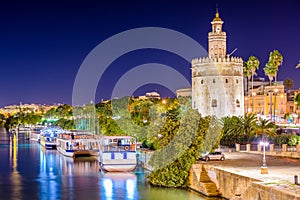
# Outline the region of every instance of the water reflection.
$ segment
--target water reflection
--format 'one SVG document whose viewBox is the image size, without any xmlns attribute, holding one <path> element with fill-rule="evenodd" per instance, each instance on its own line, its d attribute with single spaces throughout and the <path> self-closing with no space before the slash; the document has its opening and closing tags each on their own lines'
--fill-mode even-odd
<svg viewBox="0 0 300 200">
<path fill-rule="evenodd" d="M 54 150 L 46 150 L 35 142 L 31 142 L 27 139 L 28 135 L 20 133 L 15 135 L 10 133 L 2 132 L 0 127 L 0 199 L 43 199 L 47 200 L 66 199 L 81 199 L 86 200 L 93 199 L 109 199 L 113 200 L 124 199 L 128 200 L 135 199 L 151 200 L 160 199 L 166 200 L 171 199 L 192 200 L 196 199 L 200 200 L 207 199 L 201 195 L 178 189 L 171 189 L 151 187 L 145 180 L 147 175 L 140 169 L 132 173 L 107 173 L 99 172 L 99 168 L 98 161 L 94 158 L 84 158 L 74 159 L 63 156 Z"/>
<path fill-rule="evenodd" d="M 10 155 L 10 157 L 9 155 L 11 166 L 12 166 L 12 170 L 10 178 L 12 187 L 12 192 L 13 196 L 12 199 L 20 199 L 21 197 L 21 176 L 18 171 L 17 167 L 18 167 L 17 161 L 18 147 L 18 139 L 17 134 L 14 134 L 10 136 L 10 146 L 9 144 L 10 150 L 9 149 Z"/>
<path fill-rule="evenodd" d="M 100 198 L 109 200 L 116 199 L 129 199 L 127 200 L 134 199 L 138 199 L 137 182 L 137 176 L 133 173 L 117 173 L 109 172 L 107 173 L 103 173 L 101 178 L 99 182 L 99 186 L 101 189 Z"/>
</svg>

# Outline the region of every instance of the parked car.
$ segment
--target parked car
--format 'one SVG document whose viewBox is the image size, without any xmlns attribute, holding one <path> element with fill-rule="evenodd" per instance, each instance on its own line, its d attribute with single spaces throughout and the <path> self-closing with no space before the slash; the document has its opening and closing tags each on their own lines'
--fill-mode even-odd
<svg viewBox="0 0 300 200">
<path fill-rule="evenodd" d="M 209 154 L 209 152 L 202 154 L 201 159 L 205 161 L 214 160 L 221 160 L 221 161 L 225 160 L 225 156 L 222 152 L 218 151 L 214 151 L 216 152 L 210 152 Z"/>
</svg>

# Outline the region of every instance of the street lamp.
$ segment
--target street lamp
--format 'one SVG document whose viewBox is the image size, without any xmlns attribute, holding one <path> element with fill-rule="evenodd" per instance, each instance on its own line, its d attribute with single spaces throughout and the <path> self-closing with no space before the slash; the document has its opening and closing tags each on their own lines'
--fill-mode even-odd
<svg viewBox="0 0 300 200">
<path fill-rule="evenodd" d="M 264 146 L 263 147 L 263 164 L 261 168 L 261 174 L 268 174 L 268 168 L 266 163 L 266 159 L 265 150 L 266 146 L 270 145 L 269 144 L 266 139 L 266 135 L 264 132 L 262 136 L 262 142 L 261 140 L 260 145 Z"/>
</svg>

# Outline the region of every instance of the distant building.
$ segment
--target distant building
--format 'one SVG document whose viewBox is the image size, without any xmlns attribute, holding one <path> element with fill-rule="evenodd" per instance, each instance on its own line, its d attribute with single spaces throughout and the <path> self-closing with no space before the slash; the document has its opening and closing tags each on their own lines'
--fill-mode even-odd
<svg viewBox="0 0 300 200">
<path fill-rule="evenodd" d="M 154 91 L 152 92 L 148 92 L 144 95 L 146 96 L 139 96 L 138 99 L 161 99 L 160 94 L 158 92 Z"/>
<path fill-rule="evenodd" d="M 269 85 L 271 83 L 268 81 L 264 79 L 266 78 L 258 77 L 254 77 L 252 82 L 252 80 L 247 81 L 246 77 L 245 79 L 244 77 L 244 94 L 246 95 L 250 94 L 250 95 L 252 94 L 248 92 L 251 90 L 252 90 L 252 84 L 254 89 L 258 87 L 265 86 Z"/>
<path fill-rule="evenodd" d="M 270 86 L 265 86 L 263 85 L 258 87 L 254 87 L 250 90 L 250 94 L 249 96 L 245 96 L 245 113 L 249 113 L 258 114 L 259 116 L 263 116 L 269 119 L 272 115 L 272 119 L 276 122 L 281 122 L 284 117 L 285 113 L 287 113 L 287 95 L 284 88 L 283 82 L 276 82 L 274 85 Z"/>
<path fill-rule="evenodd" d="M 243 60 L 239 57 L 232 57 L 226 53 L 226 33 L 222 29 L 223 22 L 217 10 L 215 17 L 211 23 L 212 25 L 212 30 L 208 35 L 208 57 L 192 59 L 192 105 L 194 109 L 198 109 L 202 116 L 214 115 L 220 118 L 226 116 L 244 116 L 244 103 L 243 74 Z"/>
<path fill-rule="evenodd" d="M 192 95 L 192 88 L 183 88 L 185 89 L 180 89 L 176 90 L 176 93 L 177 97 L 191 97 Z"/>
<path fill-rule="evenodd" d="M 13 105 L 9 105 L 5 106 L 2 108 L 0 108 L 0 113 L 4 114 L 5 116 L 12 115 L 19 113 L 19 112 L 28 113 L 34 112 L 35 113 L 44 113 L 48 111 L 49 110 L 54 107 L 58 107 L 60 104 L 51 105 L 39 104 L 24 104 L 20 103 L 20 104 Z"/>
</svg>

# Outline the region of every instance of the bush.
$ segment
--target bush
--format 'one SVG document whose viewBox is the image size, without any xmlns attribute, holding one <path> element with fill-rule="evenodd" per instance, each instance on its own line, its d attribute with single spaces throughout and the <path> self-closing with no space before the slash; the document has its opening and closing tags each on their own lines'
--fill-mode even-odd
<svg viewBox="0 0 300 200">
<path fill-rule="evenodd" d="M 294 135 L 292 135 L 289 140 L 288 143 L 288 145 L 293 146 L 298 145 L 296 144 L 300 144 L 300 136 Z"/>
</svg>

